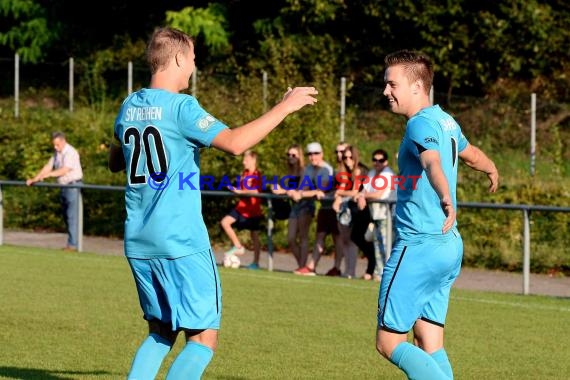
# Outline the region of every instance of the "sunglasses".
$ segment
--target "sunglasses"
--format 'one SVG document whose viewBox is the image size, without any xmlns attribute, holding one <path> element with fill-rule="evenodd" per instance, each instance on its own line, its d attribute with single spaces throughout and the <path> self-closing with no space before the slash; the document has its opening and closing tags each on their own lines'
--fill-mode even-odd
<svg viewBox="0 0 570 380">
<path fill-rule="evenodd" d="M 297 154 L 295 154 L 287 153 L 287 155 L 286 153 L 287 157 L 298 157 Z"/>
<path fill-rule="evenodd" d="M 383 159 L 373 159 L 371 160 L 375 163 L 383 163 L 387 161 L 385 158 L 381 158 Z"/>
<path fill-rule="evenodd" d="M 308 156 L 317 155 L 321 153 L 319 152 L 308 152 L 307 155 Z"/>
<path fill-rule="evenodd" d="M 354 158 L 351 156 L 343 156 L 342 159 L 344 160 L 348 160 L 348 159 L 352 160 Z"/>
</svg>

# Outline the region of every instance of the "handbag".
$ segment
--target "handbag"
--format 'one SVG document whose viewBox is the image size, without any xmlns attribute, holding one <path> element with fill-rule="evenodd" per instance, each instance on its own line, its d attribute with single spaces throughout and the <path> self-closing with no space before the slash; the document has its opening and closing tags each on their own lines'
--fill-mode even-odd
<svg viewBox="0 0 570 380">
<path fill-rule="evenodd" d="M 291 204 L 289 199 L 273 198 L 271 201 L 273 213 L 273 218 L 276 220 L 288 220 L 291 210 Z"/>
<path fill-rule="evenodd" d="M 365 230 L 364 237 L 365 241 L 369 242 L 373 242 L 375 239 L 375 224 L 372 222 L 370 222 L 367 227 L 366 232 Z"/>
</svg>

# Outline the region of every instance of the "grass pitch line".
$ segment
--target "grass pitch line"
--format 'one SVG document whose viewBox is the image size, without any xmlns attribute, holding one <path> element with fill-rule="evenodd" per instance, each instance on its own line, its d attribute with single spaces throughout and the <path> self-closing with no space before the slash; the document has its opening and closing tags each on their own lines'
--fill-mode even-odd
<svg viewBox="0 0 570 380">
<path fill-rule="evenodd" d="M 309 284 L 313 285 L 332 286 L 364 290 L 371 290 L 378 292 L 379 284 L 374 282 L 375 286 L 367 286 L 371 284 L 368 282 L 362 285 L 358 285 L 348 280 L 344 282 L 328 281 L 312 281 L 312 279 L 323 276 L 310 277 L 292 276 L 273 276 L 269 274 L 260 274 L 253 271 L 247 271 L 241 270 L 239 271 L 225 271 L 224 274 L 241 277 L 255 278 L 275 281 L 276 280 L 290 283 Z M 532 303 L 524 303 L 503 301 L 469 297 L 457 296 L 450 296 L 452 300 L 491 304 L 519 308 L 539 310 L 547 310 L 565 312 L 570 312 L 570 308 L 543 305 Z"/>
<path fill-rule="evenodd" d="M 493 300 L 477 298 L 466 297 L 456 296 L 449 297 L 453 300 L 463 301 L 474 302 L 506 306 L 524 308 L 529 309 L 533 309 L 557 311 L 564 312 L 570 312 L 570 308 L 560 307 L 554 306 L 540 305 L 528 303 L 524 303 L 501 301 Z"/>
</svg>

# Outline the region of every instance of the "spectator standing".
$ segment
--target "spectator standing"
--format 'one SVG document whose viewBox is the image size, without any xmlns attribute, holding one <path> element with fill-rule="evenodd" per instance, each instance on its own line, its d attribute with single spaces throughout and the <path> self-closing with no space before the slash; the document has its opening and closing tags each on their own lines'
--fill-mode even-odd
<svg viewBox="0 0 570 380">
<path fill-rule="evenodd" d="M 149 334 L 139 347 L 133 360 L 128 379 L 154 379 L 165 357 L 172 347 L 179 332 L 183 330 L 187 343 L 174 360 L 166 376 L 167 380 L 182 379 L 199 379 L 211 360 L 217 344 L 222 309 L 220 280 L 206 227 L 203 220 L 199 179 L 200 175 L 200 149 L 211 146 L 232 154 L 242 154 L 259 142 L 281 123 L 288 115 L 316 102 L 317 89 L 310 87 L 289 88 L 281 101 L 262 116 L 238 128 L 230 129 L 203 109 L 194 97 L 180 92 L 188 88 L 189 80 L 195 68 L 194 41 L 187 34 L 172 28 L 155 29 L 147 48 L 147 58 L 152 74 L 149 88 L 144 88 L 129 95 L 122 104 L 115 121 L 115 137 L 121 146 L 111 145 L 108 168 L 114 172 L 126 169 L 126 192 L 125 253 L 132 271 Z"/>
<path fill-rule="evenodd" d="M 263 216 L 261 205 L 262 199 L 257 197 L 240 197 L 236 205 L 227 215 L 223 217 L 220 223 L 224 231 L 234 246 L 224 253 L 224 260 L 230 256 L 235 255 L 244 255 L 245 249 L 241 243 L 233 227 L 235 226 L 238 230 L 249 230 L 253 247 L 254 255 L 252 263 L 248 265 L 248 269 L 259 269 L 260 247 L 259 231 L 261 227 Z M 261 191 L 261 174 L 257 168 L 257 153 L 253 151 L 249 150 L 244 153 L 243 160 L 244 169 L 240 177 L 240 184 L 236 187 L 231 187 L 230 190 L 236 194 L 240 195 L 249 194 L 259 194 Z"/>
<path fill-rule="evenodd" d="M 387 230 L 387 217 L 392 213 L 388 213 L 389 205 L 384 203 L 374 202 L 379 200 L 396 201 L 396 191 L 393 180 L 394 172 L 389 166 L 388 153 L 382 149 L 377 149 L 372 154 L 372 159 L 373 167 L 368 173 L 369 182 L 364 185 L 364 189 L 360 192 L 357 200 L 359 209 L 363 210 L 368 203 L 371 218 L 374 224 L 374 249 L 376 261 L 376 266 L 374 272 L 374 280 L 379 281 L 384 266 L 388 260 L 389 254 L 387 247 L 387 242 L 388 234 L 392 232 Z"/>
<path fill-rule="evenodd" d="M 295 201 L 292 205 L 288 220 L 288 245 L 299 267 L 301 263 L 301 254 L 303 247 L 308 247 L 308 229 L 314 210 L 308 202 L 301 202 Z M 302 147 L 297 144 L 291 144 L 287 151 L 287 175 L 282 178 L 276 185 L 272 185 L 271 190 L 274 194 L 281 195 L 288 195 L 290 199 L 292 194 L 299 187 L 303 173 L 305 168 Z"/>
<path fill-rule="evenodd" d="M 356 264 L 358 256 L 358 246 L 352 237 L 353 225 L 361 225 L 360 216 L 358 213 L 357 205 L 354 199 L 362 185 L 357 178 L 367 172 L 366 168 L 360 166 L 359 151 L 355 146 L 348 145 L 343 154 L 343 161 L 340 172 L 337 174 L 338 188 L 335 193 L 335 200 L 333 206 L 339 217 L 339 223 L 340 237 L 343 243 L 342 249 L 345 261 L 345 271 L 343 276 L 349 278 L 355 278 L 356 274 Z M 361 235 L 364 237 L 364 230 Z"/>
<path fill-rule="evenodd" d="M 325 248 L 325 240 L 327 235 L 331 234 L 335 248 L 335 256 L 342 245 L 336 217 L 336 213 L 332 207 L 333 201 L 324 198 L 330 194 L 334 194 L 334 172 L 332 166 L 324 160 L 324 154 L 322 147 L 319 143 L 310 143 L 306 150 L 316 153 L 310 156 L 313 169 L 310 172 L 306 173 L 312 184 L 312 189 L 304 190 L 301 195 L 305 198 L 313 197 L 320 200 L 320 206 L 317 214 L 316 237 L 312 255 L 310 259 L 306 265 L 294 271 L 294 274 L 310 276 L 316 275 L 316 268 Z"/>
<path fill-rule="evenodd" d="M 340 228 L 337 220 L 336 224 L 339 231 L 338 237 L 335 242 L 334 262 L 333 267 L 326 272 L 326 276 L 342 276 L 341 267 L 342 261 L 344 257 L 344 254 L 342 250 L 343 245 L 341 241 Z M 336 162 L 335 172 L 333 186 L 333 190 L 337 190 L 338 184 L 336 178 L 336 174 L 341 171 L 343 162 L 342 158 L 345 150 L 348 145 L 345 141 L 340 141 L 337 145 L 335 150 Z M 335 219 L 336 217 L 336 211 L 333 209 L 335 213 Z M 333 198 L 334 196 L 334 191 L 333 192 Z"/>
<path fill-rule="evenodd" d="M 75 185 L 82 184 L 83 173 L 80 161 L 80 157 L 78 151 L 71 145 L 67 141 L 64 133 L 55 131 L 52 135 L 52 141 L 54 148 L 54 154 L 37 174 L 32 178 L 26 180 L 26 184 L 29 186 L 35 183 L 54 176 L 60 185 Z M 74 187 L 61 187 L 60 198 L 62 214 L 66 226 L 68 238 L 67 243 L 63 250 L 68 251 L 77 251 L 78 243 L 78 213 L 80 188 Z"/>
</svg>

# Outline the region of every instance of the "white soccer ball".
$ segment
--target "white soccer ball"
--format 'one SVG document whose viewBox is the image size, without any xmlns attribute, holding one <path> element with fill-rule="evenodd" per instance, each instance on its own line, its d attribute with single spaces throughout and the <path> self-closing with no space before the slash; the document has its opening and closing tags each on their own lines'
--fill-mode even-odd
<svg viewBox="0 0 570 380">
<path fill-rule="evenodd" d="M 241 263 L 240 258 L 235 255 L 229 255 L 224 258 L 223 263 L 224 267 L 236 269 L 240 267 Z"/>
</svg>

